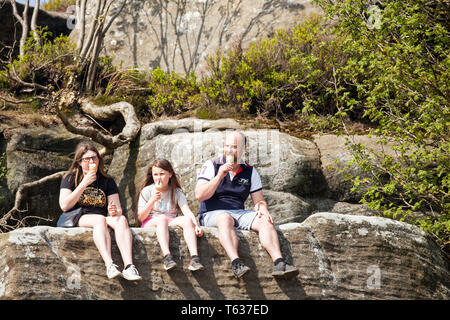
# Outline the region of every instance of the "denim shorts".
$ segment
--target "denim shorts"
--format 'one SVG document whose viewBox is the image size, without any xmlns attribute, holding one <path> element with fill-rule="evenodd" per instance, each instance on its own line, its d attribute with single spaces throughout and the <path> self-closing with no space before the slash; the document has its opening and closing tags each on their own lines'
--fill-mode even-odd
<svg viewBox="0 0 450 320">
<path fill-rule="evenodd" d="M 250 230 L 253 221 L 257 214 L 257 212 L 250 210 L 224 210 L 219 210 L 209 211 L 200 215 L 200 225 L 208 227 L 217 227 L 216 221 L 217 215 L 224 212 L 232 216 L 235 222 L 234 227 L 241 230 Z"/>
</svg>

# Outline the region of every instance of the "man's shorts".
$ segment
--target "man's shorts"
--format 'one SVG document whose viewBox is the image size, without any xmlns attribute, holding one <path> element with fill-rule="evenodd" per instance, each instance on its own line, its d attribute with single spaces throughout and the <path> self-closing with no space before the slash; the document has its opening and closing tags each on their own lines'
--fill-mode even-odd
<svg viewBox="0 0 450 320">
<path fill-rule="evenodd" d="M 225 212 L 232 216 L 235 222 L 234 227 L 241 230 L 250 230 L 252 223 L 256 216 L 257 212 L 250 210 L 216 210 L 212 211 L 208 211 L 200 215 L 199 221 L 201 226 L 212 227 L 217 227 L 216 220 L 218 214 Z"/>
</svg>

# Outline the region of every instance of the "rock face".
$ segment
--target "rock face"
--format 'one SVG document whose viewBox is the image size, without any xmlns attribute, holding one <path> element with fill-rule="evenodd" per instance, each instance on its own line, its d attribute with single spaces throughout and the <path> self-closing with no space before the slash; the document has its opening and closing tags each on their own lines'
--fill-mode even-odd
<svg viewBox="0 0 450 320">
<path fill-rule="evenodd" d="M 203 73 L 207 64 L 206 57 L 220 50 L 224 52 L 237 45 L 247 48 L 251 42 L 272 35 L 277 29 L 291 26 L 296 22 L 300 22 L 312 12 L 320 11 L 317 7 L 311 5 L 310 0 L 256 0 L 252 1 L 230 0 L 187 0 L 183 1 L 165 0 L 161 1 L 139 0 L 128 1 L 128 3 L 105 36 L 106 55 L 113 57 L 114 64 L 127 68 L 154 69 L 158 67 L 164 70 L 172 70 L 178 73 L 186 74 L 190 72 L 194 72 L 199 75 Z M 87 11 L 95 12 L 91 1 Z M 75 38 L 77 34 L 76 28 L 70 36 Z"/>
<path fill-rule="evenodd" d="M 377 143 L 377 138 L 360 135 L 347 136 L 343 135 L 339 136 L 327 134 L 314 136 L 314 142 L 320 151 L 322 172 L 326 178 L 327 190 L 326 192 L 327 198 L 336 199 L 343 201 L 359 201 L 360 195 L 351 191 L 351 182 L 347 181 L 343 182 L 346 174 L 350 173 L 355 176 L 360 176 L 362 179 L 369 176 L 369 174 L 362 172 L 356 164 L 349 165 L 353 157 L 347 147 L 348 141 L 357 144 L 361 144 L 375 153 L 380 153 L 383 149 L 386 154 L 396 157 L 396 153 L 390 148 L 394 144 L 388 143 L 384 149 L 382 144 Z M 362 183 L 361 190 L 367 190 L 370 186 L 366 183 Z"/>
<path fill-rule="evenodd" d="M 19 185 L 37 180 L 51 174 L 61 171 L 65 171 L 70 167 L 75 147 L 84 137 L 72 134 L 62 128 L 54 127 L 45 129 L 41 128 L 23 129 L 15 131 L 0 150 L 4 149 L 6 156 L 5 165 L 7 169 L 6 183 L 0 184 L 0 207 L 11 208 L 14 202 L 14 195 Z M 40 211 L 48 215 L 44 217 L 57 220 L 61 212 L 58 202 L 60 181 L 56 182 L 49 182 L 39 188 L 29 189 L 27 192 L 28 201 L 26 205 L 29 209 L 29 213 L 35 213 L 41 217 Z M 0 145 L 3 144 L 0 137 Z"/>
<path fill-rule="evenodd" d="M 328 136 L 316 137 L 311 141 L 296 138 L 275 130 L 253 130 L 242 130 L 248 138 L 246 160 L 257 168 L 263 182 L 263 192 L 276 224 L 292 222 L 301 222 L 313 212 L 326 211 L 364 215 L 372 215 L 372 213 L 360 205 L 355 204 L 359 199 L 358 195 L 350 192 L 351 184 L 339 182 L 344 175 L 338 172 L 350 159 L 350 154 L 345 148 L 344 137 Z M 116 149 L 112 157 L 105 159 L 108 166 L 108 174 L 112 175 L 119 187 L 121 203 L 132 226 L 139 226 L 135 215 L 136 205 L 135 198 L 150 163 L 157 158 L 166 158 L 173 164 L 193 212 L 198 212 L 199 204 L 194 195 L 197 172 L 206 160 L 213 158 L 222 153 L 226 130 L 240 128 L 239 122 L 229 119 L 212 121 L 189 119 L 167 120 L 150 123 L 143 126 L 139 135 L 134 142 Z M 0 139 L 0 152 L 5 149 L 6 155 L 5 163 L 8 174 L 0 186 L 0 207 L 11 208 L 13 204 L 14 194 L 20 184 L 33 181 L 55 172 L 67 170 L 70 166 L 75 147 L 84 137 L 74 135 L 60 128 L 34 129 L 9 130 L 8 138 Z M 58 205 L 59 181 L 49 183 L 43 188 L 29 190 L 28 214 L 53 218 L 53 222 L 49 224 L 54 226 L 61 211 Z M 360 141 L 364 140 L 366 145 L 376 146 L 376 141 L 360 136 Z M 350 169 L 353 174 L 358 174 L 358 168 L 354 166 Z M 252 204 L 250 198 L 245 205 L 251 209 Z M 339 165 L 334 163 L 334 159 L 340 159 Z"/>
<path fill-rule="evenodd" d="M 238 123 L 231 120 L 205 121 L 193 119 L 185 119 L 174 122 L 163 121 L 145 125 L 141 128 L 141 136 L 131 145 L 124 145 L 116 150 L 108 172 L 119 181 L 119 188 L 123 196 L 122 207 L 126 208 L 131 224 L 136 223 L 134 197 L 140 184 L 144 178 L 149 165 L 155 158 L 164 158 L 169 160 L 177 173 L 190 205 L 194 212 L 198 212 L 199 204 L 195 199 L 194 191 L 198 171 L 204 162 L 217 156 L 222 153 L 226 129 L 239 127 Z M 246 130 L 244 132 L 248 138 L 246 158 L 249 163 L 256 166 L 261 177 L 264 191 L 274 213 L 280 212 L 283 216 L 278 218 L 275 214 L 275 223 L 300 222 L 314 209 L 301 198 L 307 195 L 319 195 L 326 189 L 325 179 L 322 175 L 319 152 L 313 142 L 298 139 L 274 130 Z M 287 212 L 288 207 L 283 205 L 289 201 L 292 205 Z"/>
<path fill-rule="evenodd" d="M 274 279 L 270 274 L 272 270 L 272 260 L 260 245 L 256 233 L 245 231 L 239 233 L 239 253 L 252 270 L 242 279 L 236 279 L 232 274 L 229 261 L 218 240 L 216 228 L 205 228 L 204 236 L 198 240 L 200 257 L 206 269 L 193 274 L 187 269 L 189 255 L 181 230 L 171 229 L 170 249 L 178 264 L 178 269 L 168 272 L 163 269 L 161 252 L 157 241 L 155 229 L 132 228 L 134 237 L 133 250 L 134 261 L 143 278 L 141 282 L 131 283 L 121 278 L 108 281 L 103 262 L 92 240 L 92 230 L 83 228 L 66 229 L 43 226 L 20 229 L 0 235 L 0 299 L 230 299 L 450 299 L 450 282 L 449 261 L 441 255 L 438 247 L 416 228 L 404 223 L 383 218 L 329 213 L 316 213 L 301 223 L 293 223 L 278 226 L 279 237 L 284 255 L 300 269 L 299 275 L 293 279 Z M 120 256 L 114 239 L 112 245 L 114 261 L 122 268 Z"/>
</svg>

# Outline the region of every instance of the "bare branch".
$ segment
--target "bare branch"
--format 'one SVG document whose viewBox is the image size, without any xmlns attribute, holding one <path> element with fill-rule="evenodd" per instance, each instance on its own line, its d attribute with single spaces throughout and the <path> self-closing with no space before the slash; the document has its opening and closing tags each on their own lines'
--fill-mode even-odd
<svg viewBox="0 0 450 320">
<path fill-rule="evenodd" d="M 0 94 L 0 99 L 9 103 L 16 104 L 26 104 L 31 103 L 37 100 L 41 100 L 48 101 L 48 98 L 43 96 L 34 96 L 34 97 L 30 99 L 18 100 L 13 97 L 9 96 L 5 96 L 1 91 Z"/>
<path fill-rule="evenodd" d="M 24 9 L 22 13 L 22 17 L 21 18 L 18 12 L 15 0 L 10 0 L 13 9 L 13 13 L 15 17 L 19 22 L 22 26 L 22 33 L 20 41 L 20 57 L 23 57 L 25 53 L 25 46 L 26 40 L 28 36 L 29 25 L 28 24 L 28 16 L 29 0 L 26 0 L 24 5 Z"/>
<path fill-rule="evenodd" d="M 21 85 L 32 88 L 37 88 L 43 90 L 47 92 L 49 91 L 49 88 L 46 87 L 34 82 L 32 83 L 26 82 L 21 79 L 21 77 L 19 77 L 16 71 L 14 63 L 9 64 L 11 65 L 13 73 L 13 79 L 21 84 Z"/>
<path fill-rule="evenodd" d="M 80 52 L 80 56 L 82 61 L 87 58 L 87 54 L 91 46 L 92 42 L 94 38 L 95 31 L 97 27 L 97 24 L 100 11 L 100 7 L 101 1 L 97 1 L 94 18 L 92 20 L 92 24 L 89 35 L 88 36 L 87 41 L 84 42 L 83 47 Z"/>
<path fill-rule="evenodd" d="M 81 0 L 81 4 L 80 5 L 80 0 L 76 0 L 77 20 L 77 27 L 79 30 L 79 32 L 77 44 L 77 51 L 80 56 L 81 52 L 85 35 L 85 26 L 86 6 L 86 0 Z"/>
<path fill-rule="evenodd" d="M 61 107 L 65 105 L 71 105 L 76 102 L 75 93 L 71 92 L 67 92 L 58 100 L 60 101 L 59 105 L 56 109 L 58 115 L 68 131 L 91 138 L 92 140 L 101 144 L 107 148 L 112 150 L 122 145 L 130 142 L 134 140 L 140 130 L 140 123 L 138 119 L 133 106 L 127 102 L 123 101 L 106 106 L 97 106 L 88 100 L 84 99 L 80 100 L 81 110 L 87 114 L 98 120 L 109 121 L 113 121 L 121 115 L 126 123 L 121 133 L 114 136 L 107 135 L 100 133 L 97 129 L 90 127 L 86 127 L 74 126 L 70 121 L 60 110 Z"/>
<path fill-rule="evenodd" d="M 26 208 L 25 210 L 21 209 L 24 198 L 24 194 L 28 189 L 37 187 L 41 186 L 46 183 L 56 180 L 60 180 L 66 172 L 64 171 L 61 172 L 58 172 L 40 179 L 36 181 L 31 182 L 20 185 L 16 193 L 14 207 L 5 214 L 0 220 L 0 226 L 4 227 L 8 225 L 8 220 L 13 218 L 14 213 L 21 213 L 29 211 Z M 37 217 L 37 218 L 46 220 L 45 218 Z M 14 226 L 15 229 L 18 226 Z"/>
</svg>

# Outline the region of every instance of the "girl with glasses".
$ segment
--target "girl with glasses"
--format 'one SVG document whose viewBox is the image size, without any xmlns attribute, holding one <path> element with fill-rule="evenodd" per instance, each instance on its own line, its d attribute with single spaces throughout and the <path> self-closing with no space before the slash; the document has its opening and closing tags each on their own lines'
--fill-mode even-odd
<svg viewBox="0 0 450 320">
<path fill-rule="evenodd" d="M 61 181 L 59 203 L 62 210 L 67 211 L 83 207 L 83 213 L 79 220 L 77 226 L 82 227 L 92 228 L 94 241 L 106 266 L 107 277 L 111 279 L 121 275 L 128 280 L 141 280 L 139 274 L 132 261 L 132 236 L 127 219 L 122 213 L 119 196 L 119 191 L 114 179 L 104 172 L 103 160 L 95 146 L 88 142 L 80 142 L 76 148 L 74 159 L 71 166 Z M 115 238 L 125 267 L 121 273 L 113 262 L 111 251 L 111 240 L 108 226 L 114 230 Z"/>
</svg>

